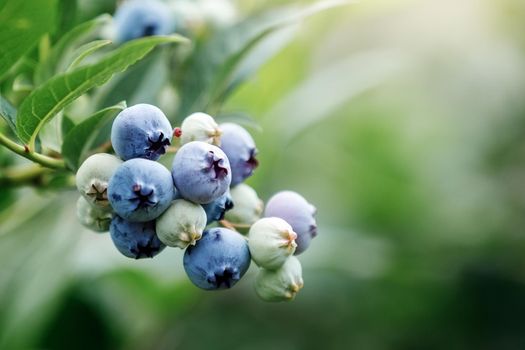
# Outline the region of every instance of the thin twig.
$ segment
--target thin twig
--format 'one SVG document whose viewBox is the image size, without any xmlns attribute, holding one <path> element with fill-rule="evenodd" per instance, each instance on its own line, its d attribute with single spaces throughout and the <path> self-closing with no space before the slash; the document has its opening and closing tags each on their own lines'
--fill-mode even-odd
<svg viewBox="0 0 525 350">
<path fill-rule="evenodd" d="M 64 161 L 60 159 L 49 157 L 31 150 L 27 147 L 22 146 L 16 143 L 4 135 L 5 134 L 0 133 L 0 143 L 15 153 L 20 155 L 41 165 L 48 168 L 52 169 L 63 170 L 67 169 Z"/>
<path fill-rule="evenodd" d="M 52 171 L 49 169 L 35 164 L 33 165 L 17 167 L 13 167 L 2 169 L 0 177 L 0 185 L 5 186 L 12 186 L 33 185 L 41 183 L 44 176 Z"/>
<path fill-rule="evenodd" d="M 220 224 L 225 227 L 232 230 L 237 231 L 237 229 L 248 229 L 252 226 L 248 224 L 245 224 L 233 223 L 225 219 L 219 221 Z"/>
</svg>

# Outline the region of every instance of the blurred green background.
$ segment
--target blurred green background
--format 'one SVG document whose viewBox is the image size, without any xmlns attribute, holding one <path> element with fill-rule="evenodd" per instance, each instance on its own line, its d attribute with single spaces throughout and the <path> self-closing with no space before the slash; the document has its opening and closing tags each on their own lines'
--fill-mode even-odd
<svg viewBox="0 0 525 350">
<path fill-rule="evenodd" d="M 363 0 L 358 3 L 322 13 L 283 34 L 296 36 L 230 99 L 221 111 L 250 115 L 260 155 L 260 168 L 248 181 L 265 201 L 279 189 L 297 190 L 318 207 L 319 234 L 308 251 L 301 255 L 305 285 L 294 302 L 274 304 L 260 302 L 253 290 L 255 266 L 233 290 L 204 293 L 189 283 L 182 268 L 182 251 L 170 248 L 151 261 L 132 261 L 118 254 L 107 235 L 96 235 L 82 228 L 75 218 L 76 192 L 21 189 L 9 210 L 0 211 L 0 349 L 36 348 L 48 349 L 525 349 L 525 3 L 521 0 Z M 111 13 L 113 1 L 86 1 L 85 17 L 98 15 L 100 5 Z M 262 4 L 254 0 L 238 2 L 240 10 L 248 12 Z"/>
</svg>

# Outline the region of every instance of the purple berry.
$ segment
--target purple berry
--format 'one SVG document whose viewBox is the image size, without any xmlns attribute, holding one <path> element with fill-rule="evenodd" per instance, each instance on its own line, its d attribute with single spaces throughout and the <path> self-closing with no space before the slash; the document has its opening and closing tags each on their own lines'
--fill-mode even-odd
<svg viewBox="0 0 525 350">
<path fill-rule="evenodd" d="M 173 130 L 169 121 L 161 110 L 153 105 L 145 104 L 138 104 L 123 110 L 118 114 L 113 123 L 111 133 L 111 142 L 116 153 L 121 159 L 126 160 L 134 158 L 143 158 L 152 160 L 156 160 L 166 152 L 167 148 L 171 143 L 173 135 Z"/>
<path fill-rule="evenodd" d="M 195 203 L 202 204 L 210 203 L 226 193 L 230 185 L 231 177 L 230 163 L 223 151 L 217 147 L 201 141 L 194 141 L 186 144 L 181 147 L 176 154 L 173 162 L 172 173 L 174 183 L 181 197 Z"/>
<path fill-rule="evenodd" d="M 309 246 L 311 241 L 317 234 L 317 226 L 315 216 L 316 212 L 316 208 L 300 195 L 292 191 L 281 191 L 271 197 L 266 206 L 264 217 L 279 217 L 289 223 L 292 227 L 293 231 L 297 233 L 296 243 L 297 247 L 294 254 L 298 255 L 305 251 Z"/>
<path fill-rule="evenodd" d="M 163 213 L 169 206 L 173 198 L 173 184 L 170 172 L 162 164 L 152 161 L 138 158 L 126 161 L 119 167 L 110 179 L 108 186 L 108 198 L 111 205 L 115 212 L 126 220 L 140 222 L 145 222 L 155 219 Z"/>
<path fill-rule="evenodd" d="M 255 157 L 257 153 L 255 142 L 249 133 L 242 127 L 233 123 L 225 123 L 220 125 L 220 129 L 222 130 L 221 143 L 221 148 L 227 156 L 230 162 L 232 171 L 232 180 L 231 185 L 232 187 L 242 182 L 247 178 L 251 176 L 258 165 L 258 161 Z"/>
<path fill-rule="evenodd" d="M 188 247 L 184 255 L 183 263 L 186 272 L 191 281 L 198 287 L 207 290 L 225 289 L 230 288 L 238 282 L 249 268 L 251 259 L 248 245 L 244 237 L 238 233 L 224 228 L 214 228 L 204 231 L 202 238 L 193 246 Z"/>
<path fill-rule="evenodd" d="M 151 258 L 163 250 L 165 246 L 158 238 L 155 231 L 155 221 L 143 222 L 130 222 L 118 216 L 114 216 L 111 222 L 110 229 L 110 233 L 113 243 L 120 252 L 127 257 L 136 259 L 145 258 Z"/>
</svg>

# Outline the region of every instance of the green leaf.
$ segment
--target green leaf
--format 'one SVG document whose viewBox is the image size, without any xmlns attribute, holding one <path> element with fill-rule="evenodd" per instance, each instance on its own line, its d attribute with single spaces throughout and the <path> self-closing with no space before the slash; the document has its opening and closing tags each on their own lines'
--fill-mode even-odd
<svg viewBox="0 0 525 350">
<path fill-rule="evenodd" d="M 105 46 L 111 44 L 111 40 L 97 40 L 92 42 L 91 42 L 81 46 L 74 52 L 76 57 L 71 63 L 67 69 L 68 72 L 80 65 L 84 59 L 96 51 Z"/>
<path fill-rule="evenodd" d="M 129 106 L 139 103 L 147 103 L 157 105 L 161 89 L 165 84 L 169 76 L 168 64 L 170 57 L 167 48 L 163 48 L 160 50 L 156 50 L 122 74 L 112 80 L 96 91 L 94 95 L 93 102 L 97 109 L 117 103 L 117 102 L 125 99 Z"/>
<path fill-rule="evenodd" d="M 277 31 L 289 25 L 297 23 L 306 18 L 321 11 L 350 3 L 348 1 L 323 1 L 304 8 L 289 7 L 266 13 L 248 19 L 224 31 L 218 33 L 207 41 L 198 45 L 188 63 L 182 68 L 181 91 L 182 100 L 178 115 L 182 117 L 197 111 L 204 111 L 216 107 L 215 105 L 242 80 L 246 79 L 248 75 L 248 70 L 244 69 L 241 76 L 234 76 L 237 70 L 245 58 L 264 40 Z M 261 60 L 250 65 L 255 68 L 261 65 L 270 55 L 260 54 Z M 270 44 L 267 49 L 272 50 Z"/>
<path fill-rule="evenodd" d="M 16 109 L 5 99 L 1 96 L 0 97 L 0 116 L 4 119 L 15 134 L 16 135 L 17 134 L 16 129 Z"/>
<path fill-rule="evenodd" d="M 352 99 L 367 91 L 376 87 L 386 81 L 406 67 L 406 57 L 394 51 L 377 51 L 360 53 L 341 60 L 321 69 L 310 76 L 280 100 L 265 118 L 270 133 L 283 142 L 288 142 L 316 124 L 331 116 Z M 340 77 L 352 77 L 352 79 L 340 79 Z"/>
<path fill-rule="evenodd" d="M 22 103 L 18 112 L 17 123 L 17 128 L 20 139 L 32 149 L 36 137 L 42 126 L 52 118 L 61 110 L 70 103 L 92 88 L 103 84 L 107 81 L 116 73 L 124 71 L 131 65 L 142 58 L 156 46 L 165 43 L 183 42 L 188 40 L 176 34 L 171 36 L 157 36 L 144 38 L 132 41 L 120 47 L 104 57 L 99 62 L 89 65 L 80 67 L 70 72 L 56 76 L 32 92 Z"/>
<path fill-rule="evenodd" d="M 32 48 L 36 45 L 41 37 L 46 33 L 52 30 L 55 20 L 56 0 L 34 0 L 30 1 L 10 0 L 0 0 L 0 78 L 21 58 Z"/>
<path fill-rule="evenodd" d="M 65 33 L 69 31 L 75 24 L 77 17 L 77 9 L 78 5 L 76 0 L 72 1 L 73 0 L 58 0 L 59 2 L 57 19 L 57 29 L 54 35 L 60 38 Z"/>
<path fill-rule="evenodd" d="M 100 127 L 116 116 L 116 114 L 126 108 L 126 103 L 123 101 L 116 105 L 104 109 L 96 113 L 84 121 L 75 126 L 66 136 L 62 145 L 62 155 L 68 167 L 73 170 L 76 171 L 83 160 L 90 150 L 92 146 Z"/>
<path fill-rule="evenodd" d="M 108 15 L 102 15 L 100 16 L 78 25 L 61 37 L 58 41 L 52 48 L 49 54 L 37 67 L 35 73 L 35 84 L 39 85 L 48 79 L 52 77 L 55 73 L 59 71 L 61 67 L 65 69 L 68 66 L 64 62 L 70 55 L 73 50 L 82 42 L 91 36 L 97 30 L 102 26 L 109 22 L 111 17 Z"/>
<path fill-rule="evenodd" d="M 75 124 L 73 120 L 67 116 L 68 115 L 63 114 L 61 120 L 61 135 L 67 135 L 75 126 Z"/>
</svg>

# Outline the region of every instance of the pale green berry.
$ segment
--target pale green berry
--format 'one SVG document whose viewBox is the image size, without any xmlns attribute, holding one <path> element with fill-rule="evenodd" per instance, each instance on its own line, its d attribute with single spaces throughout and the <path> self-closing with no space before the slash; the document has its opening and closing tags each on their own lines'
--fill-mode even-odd
<svg viewBox="0 0 525 350">
<path fill-rule="evenodd" d="M 184 119 L 181 126 L 181 144 L 185 144 L 194 141 L 200 141 L 219 146 L 220 144 L 220 137 L 222 133 L 218 125 L 210 115 L 201 112 L 192 114 Z"/>
<path fill-rule="evenodd" d="M 243 183 L 242 183 L 230 189 L 230 192 L 234 206 L 231 210 L 227 211 L 225 215 L 225 219 L 233 223 L 251 225 L 260 218 L 264 208 L 263 201 L 258 196 L 255 190 L 249 186 Z"/>
<path fill-rule="evenodd" d="M 84 161 L 76 173 L 76 184 L 79 191 L 86 200 L 91 204 L 101 208 L 110 208 L 107 195 L 107 188 L 109 180 L 116 170 L 122 163 L 122 160 L 112 155 L 104 153 L 99 153 L 91 156 Z"/>
<path fill-rule="evenodd" d="M 264 268 L 272 270 L 277 269 L 283 265 L 287 258 L 291 256 L 295 251 L 297 245 L 295 241 L 297 235 L 288 223 L 282 219 L 274 217 L 260 219 L 251 226 L 249 233 L 249 247 L 252 258 L 257 265 Z"/>
<path fill-rule="evenodd" d="M 196 241 L 200 239 L 205 228 L 207 220 L 207 216 L 202 206 L 182 199 L 179 199 L 172 202 L 171 206 L 156 220 L 156 230 L 158 238 L 167 246 L 176 247 L 183 249 L 191 245 L 195 245 Z"/>
<path fill-rule="evenodd" d="M 302 268 L 300 262 L 295 256 L 290 256 L 279 269 L 275 270 L 260 269 L 256 277 L 255 284 L 255 290 L 257 294 L 262 300 L 274 302 L 281 301 L 288 301 L 293 300 L 304 284 L 302 276 Z"/>
<path fill-rule="evenodd" d="M 76 205 L 77 211 L 77 217 L 81 224 L 86 227 L 96 232 L 108 232 L 112 217 L 112 212 L 110 208 L 105 209 L 98 207 L 92 206 L 85 198 L 81 196 L 78 200 Z"/>
</svg>

